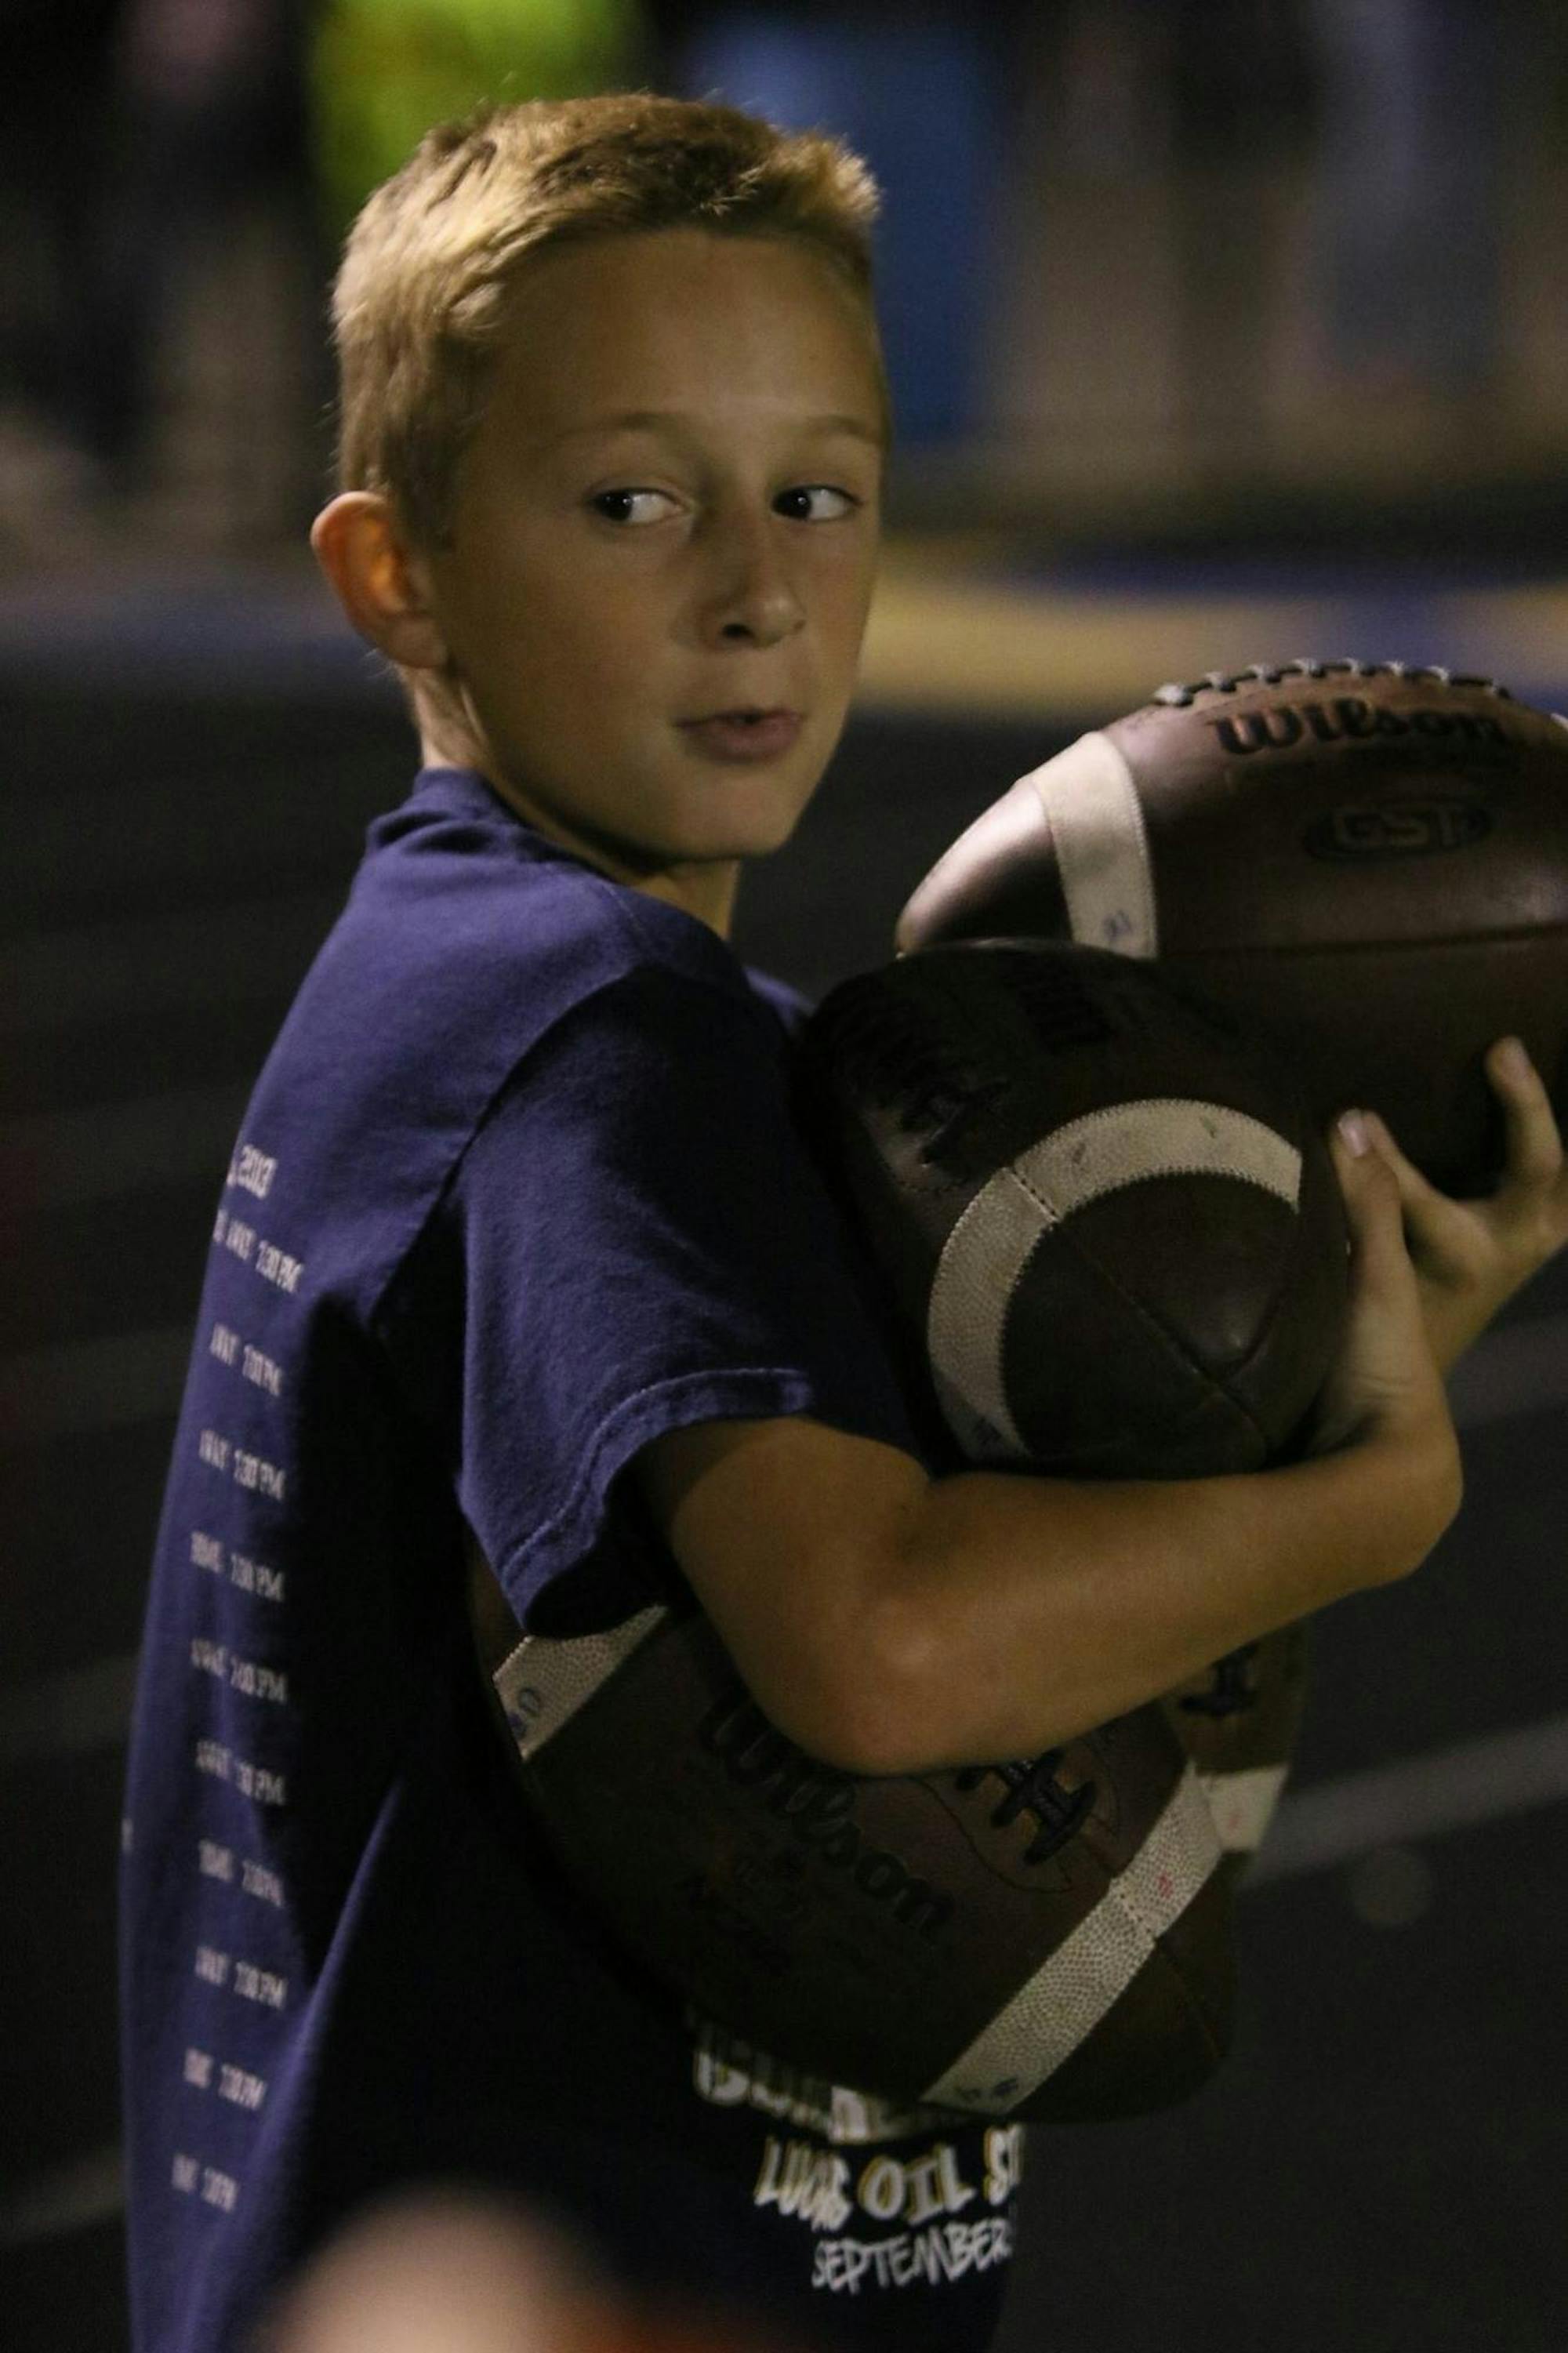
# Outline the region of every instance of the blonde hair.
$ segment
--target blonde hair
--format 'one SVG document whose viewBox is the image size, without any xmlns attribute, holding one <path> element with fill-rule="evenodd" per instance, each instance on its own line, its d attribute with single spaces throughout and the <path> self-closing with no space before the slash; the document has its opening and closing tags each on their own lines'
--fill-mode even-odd
<svg viewBox="0 0 1568 2353">
<path fill-rule="evenodd" d="M 482 411 L 489 373 L 505 331 L 508 288 L 530 258 L 564 243 L 677 227 L 792 238 L 817 251 L 864 301 L 871 323 L 871 233 L 879 200 L 870 172 L 845 145 L 823 132 L 791 133 L 731 107 L 635 92 L 490 107 L 428 132 L 406 164 L 371 195 L 352 227 L 335 289 L 333 316 L 340 370 L 338 486 L 386 494 L 415 541 L 436 545 L 449 532 L 458 462 Z"/>
</svg>

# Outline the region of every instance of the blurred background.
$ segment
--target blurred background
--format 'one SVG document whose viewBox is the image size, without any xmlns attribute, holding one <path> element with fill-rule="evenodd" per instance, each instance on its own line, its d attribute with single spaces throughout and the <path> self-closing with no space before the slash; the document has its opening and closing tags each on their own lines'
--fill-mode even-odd
<svg viewBox="0 0 1568 2353">
<path fill-rule="evenodd" d="M 1568 195 L 1568 16 L 1555 0 L 1068 0 L 699 6 L 661 0 L 0 0 L 0 2338 L 13 2353 L 121 2353 L 123 2341 L 111 1898 L 124 1734 L 145 1571 L 213 1204 L 247 1084 L 347 885 L 368 819 L 405 790 L 415 753 L 396 697 L 329 605 L 303 543 L 331 468 L 326 290 L 347 218 L 430 122 L 476 100 L 637 84 L 729 100 L 848 136 L 885 185 L 880 294 L 901 436 L 861 698 L 828 784 L 790 851 L 748 883 L 738 944 L 810 991 L 887 955 L 896 909 L 951 837 L 1017 775 L 1168 679 L 1306 655 L 1448 663 L 1568 710 L 1568 323 L 1560 270 Z M 1145 2124 L 1032 2136 L 1027 2232 L 1003 2353 L 1247 2352 L 1560 2353 L 1568 2337 L 1564 1608 L 1568 1274 L 1552 1269 L 1493 1331 L 1458 1380 L 1469 1486 L 1462 1518 L 1414 1586 L 1346 1605 L 1324 1620 L 1300 1773 L 1243 1907 L 1247 2005 L 1236 2059 L 1194 2107 Z"/>
<path fill-rule="evenodd" d="M 907 529 L 1023 539 L 1038 557 L 1112 540 L 1186 552 L 1268 539 L 1288 554 L 1389 543 L 1450 553 L 1458 519 L 1510 554 L 1562 514 L 1568 437 L 1568 323 L 1557 296 L 1568 83 L 1568 18 L 1548 0 L 813 0 L 740 8 L 623 0 L 3 0 L 0 291 L 0 550 L 13 573 L 136 557 L 294 554 L 329 463 L 322 300 L 342 229 L 366 191 L 405 156 L 425 125 L 488 95 L 539 95 L 627 83 L 742 99 L 786 121 L 828 123 L 864 150 L 889 195 L 880 247 L 881 301 L 904 445 L 893 513 Z"/>
</svg>

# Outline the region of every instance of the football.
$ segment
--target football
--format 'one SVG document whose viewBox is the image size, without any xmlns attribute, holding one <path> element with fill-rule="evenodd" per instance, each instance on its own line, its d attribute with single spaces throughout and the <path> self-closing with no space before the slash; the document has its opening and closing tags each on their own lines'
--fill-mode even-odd
<svg viewBox="0 0 1568 2353">
<path fill-rule="evenodd" d="M 884 2100 L 893 2110 L 1062 2121 L 1137 2113 L 1184 2098 L 1209 2077 L 1228 2044 L 1232 1988 L 1228 1891 L 1215 1822 L 1194 1768 L 1158 1705 L 1150 1705 L 1026 1764 L 908 1777 L 855 1778 L 807 1757 L 760 1714 L 705 1618 L 689 1603 L 650 1608 L 606 1632 L 570 1638 L 530 1636 L 486 1657 L 532 1809 L 578 1893 L 671 1992 L 779 2062 Z"/>
<path fill-rule="evenodd" d="M 1221 1874 L 1233 1886 L 1239 1881 L 1262 1841 L 1287 1779 L 1304 1710 L 1310 1649 L 1310 1625 L 1302 1621 L 1243 1646 L 1162 1698 L 1161 1708 L 1194 1766 L 1212 1812 L 1222 1850 Z"/>
<path fill-rule="evenodd" d="M 1261 1468 L 1295 1448 L 1341 1343 L 1349 1293 L 1342 1198 L 1331 1155 L 1289 1063 L 1160 967 L 1083 946 L 995 943 L 931 947 L 841 985 L 817 1008 L 802 1039 L 802 1118 L 881 1281 L 896 1325 L 897 1353 L 958 1463 L 1007 1464 L 1078 1477 L 1191 1477 Z"/>
<path fill-rule="evenodd" d="M 1521 1035 L 1563 1116 L 1568 1113 L 1568 723 L 1522 705 L 1495 683 L 1439 670 L 1342 660 L 1258 668 L 1162 688 L 1149 704 L 1079 741 L 1019 782 L 979 817 L 916 890 L 899 922 L 899 945 L 910 949 L 966 938 L 1072 940 L 1159 964 L 1272 1036 L 1301 1071 L 1310 1110 L 1321 1121 L 1351 1103 L 1378 1110 L 1406 1153 L 1443 1191 L 1474 1198 L 1494 1186 L 1502 1163 L 1502 1116 L 1481 1068 L 1485 1048 L 1505 1033 Z"/>
<path fill-rule="evenodd" d="M 1227 2048 L 1233 1988 L 1229 1894 L 1281 1782 L 1300 1690 L 1296 1636 L 1249 1645 L 1178 1692 L 1032 1759 L 926 1775 L 855 1778 L 806 1757 L 761 1714 L 689 1596 L 588 1636 L 525 1638 L 492 1606 L 483 1651 L 532 1809 L 577 1891 L 670 1990 L 773 2059 L 907 2109 L 1063 2122 L 1139 2113 L 1190 2095 Z M 802 1115 L 882 1281 L 894 1347 L 955 1462 L 988 1459 L 1150 1477 L 1258 1463 L 1290 1449 L 1339 1343 L 1347 1287 L 1338 1178 L 1290 1075 L 1235 1023 L 1151 968 L 1078 946 L 957 946 L 914 955 L 835 990 L 808 1025 L 800 1064 Z"/>
</svg>

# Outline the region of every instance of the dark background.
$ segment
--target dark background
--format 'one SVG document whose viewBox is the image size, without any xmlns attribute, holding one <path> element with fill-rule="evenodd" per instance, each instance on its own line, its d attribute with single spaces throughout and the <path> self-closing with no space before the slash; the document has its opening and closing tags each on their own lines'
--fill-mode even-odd
<svg viewBox="0 0 1568 2353">
<path fill-rule="evenodd" d="M 321 289 L 335 236 L 309 63 L 326 11 L 226 1 L 45 8 L 11 0 L 0 159 L 0 1334 L 1 1746 L 0 2340 L 18 2353 L 113 2353 L 123 2343 L 111 1938 L 122 1744 L 148 1554 L 214 1198 L 247 1082 L 345 887 L 368 819 L 405 789 L 414 753 L 396 700 L 333 617 L 300 546 L 327 463 Z M 1314 652 L 1481 667 L 1542 703 L 1568 705 L 1561 532 L 1568 508 L 1568 325 L 1559 302 L 1565 36 L 1549 5 L 1082 0 L 1046 9 L 644 9 L 598 78 L 703 89 L 829 121 L 866 144 L 890 191 L 883 274 L 904 439 L 861 709 L 797 841 L 746 885 L 738 945 L 812 991 L 884 956 L 897 907 L 957 828 L 1020 772 L 1171 675 Z M 1558 2353 L 1568 2339 L 1563 1805 L 1568 1788 L 1562 1597 L 1568 1272 L 1555 1267 L 1528 1290 L 1456 1385 L 1469 1484 L 1461 1520 L 1415 1580 L 1326 1615 L 1298 1780 L 1242 1910 L 1246 1999 L 1237 2052 L 1208 2094 L 1164 2119 L 1032 2137 L 1026 2234 L 1005 2352 L 1320 2353 Z M 520 10 L 516 72 L 537 69 Z"/>
</svg>

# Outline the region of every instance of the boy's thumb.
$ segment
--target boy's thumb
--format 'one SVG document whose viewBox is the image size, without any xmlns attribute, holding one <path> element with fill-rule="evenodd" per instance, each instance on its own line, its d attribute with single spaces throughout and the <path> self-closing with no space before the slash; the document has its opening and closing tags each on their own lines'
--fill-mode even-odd
<svg viewBox="0 0 1568 2353">
<path fill-rule="evenodd" d="M 1356 1256 L 1365 1271 L 1374 1277 L 1399 1275 L 1406 1260 L 1400 1187 L 1393 1167 L 1382 1157 L 1360 1113 L 1343 1112 L 1334 1123 L 1331 1142 L 1339 1173 Z"/>
</svg>

